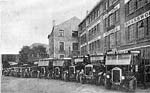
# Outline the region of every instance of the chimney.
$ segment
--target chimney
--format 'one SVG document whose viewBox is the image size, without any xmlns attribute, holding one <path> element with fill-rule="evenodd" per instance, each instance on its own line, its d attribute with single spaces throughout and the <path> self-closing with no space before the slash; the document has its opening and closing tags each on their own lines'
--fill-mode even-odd
<svg viewBox="0 0 150 93">
<path fill-rule="evenodd" d="M 52 22 L 53 28 L 55 25 L 55 20 L 53 20 Z"/>
<path fill-rule="evenodd" d="M 86 14 L 87 16 L 89 12 L 89 11 L 87 9 Z"/>
</svg>

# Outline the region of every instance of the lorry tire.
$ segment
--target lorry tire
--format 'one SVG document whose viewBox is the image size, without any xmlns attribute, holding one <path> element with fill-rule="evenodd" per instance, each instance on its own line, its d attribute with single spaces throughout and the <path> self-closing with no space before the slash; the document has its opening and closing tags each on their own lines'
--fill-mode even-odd
<svg viewBox="0 0 150 93">
<path fill-rule="evenodd" d="M 129 81 L 129 91 L 135 91 L 137 87 L 137 81 L 134 77 L 133 79 Z"/>
<path fill-rule="evenodd" d="M 76 81 L 79 82 L 79 76 L 80 75 L 76 74 Z"/>
<path fill-rule="evenodd" d="M 100 75 L 98 78 L 97 85 L 102 85 L 102 79 L 101 81 L 102 77 Z"/>
<path fill-rule="evenodd" d="M 81 77 L 80 75 L 79 80 L 80 78 L 80 83 L 83 84 L 86 82 L 84 80 L 82 75 Z"/>
<path fill-rule="evenodd" d="M 106 89 L 111 89 L 111 84 L 110 80 L 109 80 L 105 78 L 104 85 Z"/>
</svg>

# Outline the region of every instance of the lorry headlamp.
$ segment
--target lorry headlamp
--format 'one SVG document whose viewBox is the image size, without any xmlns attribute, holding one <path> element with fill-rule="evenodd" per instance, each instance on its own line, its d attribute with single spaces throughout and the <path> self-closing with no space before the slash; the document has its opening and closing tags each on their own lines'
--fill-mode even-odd
<svg viewBox="0 0 150 93">
<path fill-rule="evenodd" d="M 108 75 L 106 75 L 106 78 L 110 78 L 110 76 Z"/>
<path fill-rule="evenodd" d="M 94 72 L 96 72 L 94 68 L 93 71 Z"/>
<path fill-rule="evenodd" d="M 103 72 L 99 72 L 98 75 L 102 75 Z"/>
<path fill-rule="evenodd" d="M 122 80 L 126 79 L 125 78 L 125 76 L 122 76 Z"/>
</svg>

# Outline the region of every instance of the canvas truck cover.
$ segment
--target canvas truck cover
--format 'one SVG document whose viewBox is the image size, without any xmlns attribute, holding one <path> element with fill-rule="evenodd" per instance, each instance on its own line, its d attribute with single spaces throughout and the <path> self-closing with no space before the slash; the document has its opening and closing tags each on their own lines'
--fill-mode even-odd
<svg viewBox="0 0 150 93">
<path fill-rule="evenodd" d="M 129 54 L 125 54 L 127 55 L 110 55 L 106 56 L 106 61 L 105 65 L 130 65 L 131 59 L 131 55 Z"/>
<path fill-rule="evenodd" d="M 84 58 L 76 58 L 75 61 L 75 63 L 82 62 L 83 62 Z"/>
<path fill-rule="evenodd" d="M 41 60 L 38 62 L 38 66 L 49 66 L 49 61 L 47 60 Z"/>
<path fill-rule="evenodd" d="M 53 62 L 53 66 L 63 66 L 64 60 L 56 60 L 54 61 Z"/>
<path fill-rule="evenodd" d="M 93 61 L 104 60 L 104 56 L 95 56 L 90 58 L 92 62 Z"/>
<path fill-rule="evenodd" d="M 103 63 L 104 57 L 105 56 L 94 56 L 90 58 L 92 64 L 95 65 L 101 65 L 102 61 Z"/>
</svg>

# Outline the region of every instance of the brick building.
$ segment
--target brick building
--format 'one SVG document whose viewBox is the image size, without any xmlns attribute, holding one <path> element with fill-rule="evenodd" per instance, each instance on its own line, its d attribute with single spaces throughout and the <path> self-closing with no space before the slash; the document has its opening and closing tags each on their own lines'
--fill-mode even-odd
<svg viewBox="0 0 150 93">
<path fill-rule="evenodd" d="M 141 51 L 141 56 L 143 56 L 145 60 L 150 60 L 148 57 L 150 57 L 150 21 L 149 23 L 150 17 L 150 0 L 100 0 L 97 4 L 88 14 L 82 21 L 79 25 L 79 26 L 80 47 L 81 55 L 93 54 L 97 54 L 106 53 L 107 51 L 122 50 L 137 50 Z"/>
<path fill-rule="evenodd" d="M 122 41 L 122 45 L 124 42 L 124 38 L 125 37 L 121 36 L 121 31 L 124 32 L 124 29 L 120 30 L 120 28 L 124 28 L 124 25 L 125 19 L 121 18 L 126 16 L 124 15 L 126 14 L 122 13 L 124 11 L 124 7 L 120 5 L 125 2 L 122 0 L 100 0 L 100 2 L 94 7 L 80 24 L 79 27 L 80 33 L 79 31 L 80 37 L 80 45 L 81 55 L 92 54 L 100 54 L 106 52 L 107 50 L 114 49 L 120 46 Z M 123 17 L 120 17 L 121 16 Z"/>
<path fill-rule="evenodd" d="M 76 17 L 74 17 L 58 25 L 54 25 L 52 31 L 50 35 L 48 35 L 49 43 L 49 57 L 57 58 L 61 58 L 71 56 L 78 55 L 79 53 L 79 51 L 78 46 L 79 48 L 78 39 L 78 25 L 80 22 L 80 20 Z"/>
<path fill-rule="evenodd" d="M 125 28 L 126 44 L 124 46 L 120 47 L 120 49 L 131 50 L 136 50 L 141 51 L 141 57 L 143 61 L 144 64 L 150 64 L 150 0 L 127 0 L 129 1 L 125 3 Z"/>
</svg>

